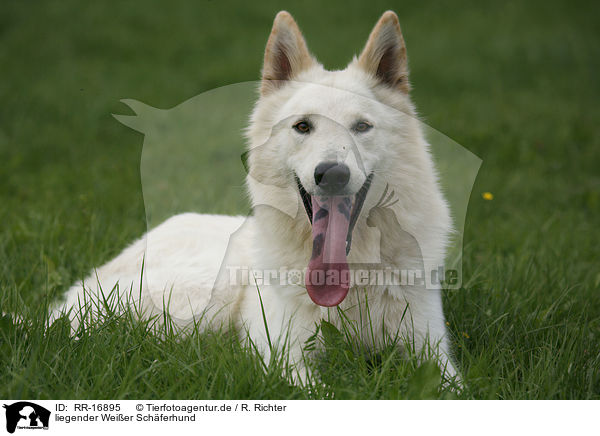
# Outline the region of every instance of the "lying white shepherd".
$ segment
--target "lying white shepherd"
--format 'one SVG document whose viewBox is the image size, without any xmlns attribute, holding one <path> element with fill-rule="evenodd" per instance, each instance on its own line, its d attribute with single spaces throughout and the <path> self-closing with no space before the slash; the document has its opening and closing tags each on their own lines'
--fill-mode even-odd
<svg viewBox="0 0 600 436">
<path fill-rule="evenodd" d="M 159 314 L 164 304 L 182 326 L 200 320 L 203 325 L 229 325 L 232 321 L 242 336 L 248 334 L 268 360 L 270 349 L 266 336 L 263 307 L 271 339 L 278 346 L 287 337 L 291 360 L 304 372 L 302 347 L 322 318 L 339 325 L 338 305 L 348 318 L 358 323 L 363 342 L 375 346 L 382 344 L 386 335 L 399 335 L 419 349 L 430 345 L 447 378 L 457 374 L 451 361 L 439 287 L 419 281 L 406 283 L 357 283 L 354 273 L 366 265 L 388 271 L 409 270 L 426 273 L 444 264 L 445 249 L 451 228 L 448 207 L 440 191 L 430 153 L 410 99 L 406 51 L 397 16 L 387 11 L 375 26 L 361 55 L 341 71 L 327 71 L 309 54 L 304 39 L 289 12 L 278 13 L 265 52 L 261 91 L 247 133 L 249 144 L 247 186 L 255 209 L 252 217 L 232 217 L 189 213 L 172 217 L 122 252 L 117 258 L 96 270 L 84 283 L 73 286 L 66 294 L 66 302 L 52 314 L 70 309 L 73 326 L 82 321 L 76 310 L 83 301 L 98 301 L 100 293 L 115 289 L 133 296 L 144 317 Z M 269 284 L 242 277 L 248 271 L 274 271 L 281 274 Z M 291 271 L 303 271 L 300 281 L 297 274 L 285 275 Z"/>
</svg>

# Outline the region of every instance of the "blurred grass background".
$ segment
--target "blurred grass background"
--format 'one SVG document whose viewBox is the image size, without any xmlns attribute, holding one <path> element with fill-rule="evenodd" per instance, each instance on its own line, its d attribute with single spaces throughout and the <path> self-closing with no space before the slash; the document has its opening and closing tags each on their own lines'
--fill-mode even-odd
<svg viewBox="0 0 600 436">
<path fill-rule="evenodd" d="M 361 48 L 382 11 L 393 8 L 399 15 L 408 50 L 414 100 L 425 121 L 484 159 L 471 199 L 465 227 L 464 289 L 446 294 L 445 305 L 459 363 L 469 387 L 468 398 L 600 398 L 600 236 L 597 228 L 600 214 L 599 79 L 600 48 L 598 6 L 586 1 L 432 2 L 403 1 L 337 2 L 169 2 L 147 1 L 86 3 L 67 1 L 2 2 L 0 6 L 0 300 L 3 310 L 20 311 L 54 298 L 93 267 L 109 259 L 146 230 L 139 171 L 142 135 L 118 123 L 110 113 L 130 113 L 118 100 L 129 97 L 160 108 L 170 108 L 202 92 L 224 85 L 258 79 L 264 46 L 276 11 L 285 8 L 295 16 L 312 51 L 327 68 L 342 68 Z M 111 342 L 112 355 L 121 355 L 127 384 L 107 376 L 93 383 L 94 371 L 84 374 L 71 371 L 78 361 L 51 349 L 15 348 L 6 334 L 1 340 L 0 396 L 83 397 L 187 396 L 190 391 L 174 391 L 166 374 L 181 365 L 192 365 L 199 357 L 179 349 L 181 360 L 163 368 L 165 381 L 150 386 L 133 383 L 144 365 Z M 290 389 L 277 390 L 274 383 L 259 385 L 268 390 L 235 390 L 223 380 L 223 389 L 193 391 L 211 397 L 261 396 L 285 397 Z M 338 397 L 370 397 L 369 382 L 338 386 Z M 247 213 L 248 204 L 228 205 L 222 211 Z M 376 396 L 395 399 L 397 392 L 383 389 Z M 483 191 L 493 193 L 492 201 L 482 199 Z M 78 385 L 69 389 L 68 375 Z M 231 163 L 243 171 L 238 157 Z"/>
</svg>

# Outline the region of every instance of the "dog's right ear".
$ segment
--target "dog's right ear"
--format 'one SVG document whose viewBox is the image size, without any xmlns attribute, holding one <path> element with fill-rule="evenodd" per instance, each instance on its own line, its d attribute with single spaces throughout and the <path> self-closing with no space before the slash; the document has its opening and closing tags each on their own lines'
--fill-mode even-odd
<svg viewBox="0 0 600 436">
<path fill-rule="evenodd" d="M 285 81 L 290 80 L 301 71 L 305 70 L 316 64 L 316 62 L 309 52 L 304 39 L 297 24 L 289 13 L 285 11 L 281 11 L 276 15 L 271 33 L 265 50 L 261 90 L 262 95 L 266 95 L 281 86 Z"/>
</svg>

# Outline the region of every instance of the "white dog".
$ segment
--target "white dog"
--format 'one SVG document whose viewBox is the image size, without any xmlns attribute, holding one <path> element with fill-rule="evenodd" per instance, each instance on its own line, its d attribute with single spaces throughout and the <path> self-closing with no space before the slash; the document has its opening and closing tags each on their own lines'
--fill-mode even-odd
<svg viewBox="0 0 600 436">
<path fill-rule="evenodd" d="M 451 360 L 439 285 L 421 280 L 444 263 L 446 246 L 452 227 L 447 204 L 439 189 L 435 168 L 410 99 L 406 51 L 397 16 L 388 10 L 374 28 L 362 53 L 342 71 L 326 71 L 309 53 L 298 26 L 287 11 L 277 14 L 266 48 L 260 93 L 247 130 L 249 172 L 246 183 L 253 205 L 252 217 L 233 217 L 187 213 L 173 217 L 144 236 L 67 293 L 66 300 L 52 315 L 70 309 L 74 327 L 86 317 L 76 312 L 83 301 L 97 302 L 112 290 L 111 297 L 125 298 L 125 290 L 145 317 L 168 310 L 176 322 L 184 326 L 200 320 L 203 326 L 234 325 L 242 336 L 248 335 L 268 359 L 272 347 L 288 345 L 291 359 L 302 373 L 302 347 L 322 318 L 340 325 L 340 310 L 352 322 L 368 347 L 381 345 L 388 335 L 400 335 L 418 350 L 430 346 L 448 378 L 457 374 Z M 400 271 L 417 272 L 405 281 Z"/>
</svg>

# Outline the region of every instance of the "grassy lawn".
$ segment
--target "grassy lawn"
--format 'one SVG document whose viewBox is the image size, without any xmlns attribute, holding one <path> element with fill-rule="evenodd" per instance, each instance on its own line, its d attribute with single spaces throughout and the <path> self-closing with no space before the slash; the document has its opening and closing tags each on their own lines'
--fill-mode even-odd
<svg viewBox="0 0 600 436">
<path fill-rule="evenodd" d="M 374 356 L 356 352 L 335 332 L 329 332 L 327 352 L 318 363 L 326 386 L 311 391 L 288 384 L 277 365 L 265 372 L 256 354 L 227 334 L 211 332 L 180 339 L 150 335 L 144 325 L 123 319 L 84 333 L 79 340 L 70 339 L 68 325 L 58 322 L 42 337 L 39 320 L 50 302 L 94 267 L 110 259 L 147 228 L 139 173 L 143 136 L 117 122 L 110 113 L 130 113 L 118 100 L 129 97 L 160 108 L 169 108 L 214 87 L 257 79 L 272 19 L 281 6 L 271 2 L 242 2 L 225 7 L 217 2 L 64 2 L 2 2 L 0 12 L 0 310 L 22 313 L 35 321 L 26 328 L 15 327 L 7 316 L 0 319 L 0 398 L 326 398 L 449 398 L 457 395 L 438 390 L 436 369 L 404 358 L 391 347 Z M 464 240 L 464 289 L 445 293 L 445 309 L 466 388 L 457 397 L 483 399 L 600 399 L 600 170 L 599 104 L 600 30 L 597 7 L 586 1 L 429 4 L 372 0 L 358 3 L 305 1 L 285 6 L 300 23 L 312 51 L 328 68 L 341 68 L 360 50 L 379 15 L 388 8 L 398 12 L 408 48 L 414 99 L 425 121 L 484 160 L 469 203 Z M 209 212 L 248 213 L 248 203 L 219 200 L 219 183 L 215 183 L 196 209 Z M 237 149 L 231 156 L 231 170 L 244 174 Z M 494 200 L 483 200 L 482 192 L 492 192 Z"/>
</svg>

